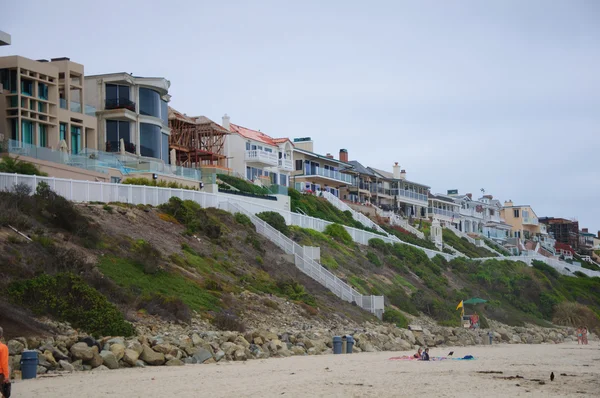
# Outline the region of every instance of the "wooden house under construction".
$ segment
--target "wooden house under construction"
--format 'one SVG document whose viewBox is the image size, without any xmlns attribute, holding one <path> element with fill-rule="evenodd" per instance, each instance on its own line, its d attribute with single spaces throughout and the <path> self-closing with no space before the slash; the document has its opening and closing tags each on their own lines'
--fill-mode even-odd
<svg viewBox="0 0 600 398">
<path fill-rule="evenodd" d="M 215 172 L 221 172 L 228 173 L 227 157 L 224 152 L 226 137 L 230 132 L 215 122 L 203 116 L 195 117 L 191 117 L 181 113 L 170 107 L 168 119 L 171 132 L 169 143 L 169 147 L 171 154 L 171 164 L 174 160 L 176 165 L 191 168 L 215 169 Z M 173 160 L 173 150 L 175 151 Z"/>
</svg>

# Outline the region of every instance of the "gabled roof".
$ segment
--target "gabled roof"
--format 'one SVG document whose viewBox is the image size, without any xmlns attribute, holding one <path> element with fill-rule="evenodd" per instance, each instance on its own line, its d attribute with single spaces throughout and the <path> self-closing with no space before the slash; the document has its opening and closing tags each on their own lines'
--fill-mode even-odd
<svg viewBox="0 0 600 398">
<path fill-rule="evenodd" d="M 294 151 L 300 153 L 315 157 L 322 160 L 340 164 L 342 166 L 346 168 L 346 169 L 340 171 L 348 170 L 353 169 L 353 167 L 350 163 L 344 162 L 334 158 L 330 158 L 326 156 L 318 154 L 317 153 L 306 150 L 296 147 L 294 147 Z"/>
<path fill-rule="evenodd" d="M 230 131 L 236 133 L 245 138 L 257 141 L 269 145 L 275 146 L 286 141 L 290 141 L 289 138 L 273 138 L 268 135 L 261 132 L 231 123 L 230 124 Z"/>
<path fill-rule="evenodd" d="M 425 188 L 429 189 L 430 187 L 424 184 L 404 179 L 397 179 L 393 177 L 393 173 L 382 170 L 372 167 L 366 167 L 370 170 L 377 176 L 384 179 L 402 182 L 412 184 L 418 185 Z"/>
<path fill-rule="evenodd" d="M 453 204 L 453 205 L 457 205 L 454 200 L 454 199 L 446 195 L 440 194 L 433 194 L 429 192 L 428 194 L 428 198 L 435 199 L 441 201 L 442 201 Z"/>
<path fill-rule="evenodd" d="M 366 175 L 374 177 L 376 176 L 369 168 L 365 167 L 357 161 L 353 160 L 348 162 L 354 167 L 354 171 L 358 172 L 357 173 Z"/>
</svg>

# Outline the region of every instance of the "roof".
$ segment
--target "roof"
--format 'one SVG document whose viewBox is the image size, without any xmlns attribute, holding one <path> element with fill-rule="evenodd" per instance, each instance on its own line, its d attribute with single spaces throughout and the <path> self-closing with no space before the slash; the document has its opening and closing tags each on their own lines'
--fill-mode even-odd
<svg viewBox="0 0 600 398">
<path fill-rule="evenodd" d="M 354 167 L 354 171 L 359 172 L 357 173 L 362 174 L 375 177 L 375 174 L 368 168 L 364 166 L 357 161 L 353 160 L 348 162 Z"/>
<path fill-rule="evenodd" d="M 334 158 L 330 158 L 326 156 L 322 155 L 296 147 L 294 147 L 294 151 L 297 152 L 305 154 L 311 156 L 317 157 L 317 158 L 332 162 L 337 163 L 348 168 L 353 168 L 353 165 L 349 163 L 345 162 L 339 160 Z"/>
<path fill-rule="evenodd" d="M 418 185 L 429 189 L 430 187 L 424 184 L 407 180 L 405 179 L 397 179 L 393 177 L 393 173 L 382 170 L 372 167 L 366 167 L 370 170 L 376 174 L 377 174 L 382 177 L 381 178 L 408 183 Z"/>
<path fill-rule="evenodd" d="M 287 138 L 274 138 L 270 136 L 259 131 L 253 130 L 245 127 L 230 123 L 230 131 L 236 133 L 245 138 L 253 140 L 264 143 L 268 145 L 276 146 L 281 143 L 287 141 L 292 142 Z"/>
<path fill-rule="evenodd" d="M 429 193 L 428 196 L 430 199 L 434 199 L 445 202 L 450 203 L 456 206 L 458 206 L 453 199 L 445 195 L 441 194 L 435 194 Z"/>
</svg>

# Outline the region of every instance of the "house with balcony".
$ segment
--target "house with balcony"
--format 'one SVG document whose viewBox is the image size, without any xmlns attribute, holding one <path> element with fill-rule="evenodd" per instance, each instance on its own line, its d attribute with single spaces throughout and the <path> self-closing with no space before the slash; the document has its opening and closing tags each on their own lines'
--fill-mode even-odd
<svg viewBox="0 0 600 398">
<path fill-rule="evenodd" d="M 442 194 L 434 194 L 428 193 L 428 200 L 429 205 L 427 216 L 433 220 L 438 220 L 442 224 L 449 224 L 456 228 L 457 228 L 461 221 L 460 204 L 456 203 L 452 197 Z"/>
<path fill-rule="evenodd" d="M 501 217 L 502 205 L 500 201 L 496 199 L 494 199 L 492 195 L 484 195 L 477 200 L 483 205 L 483 224 L 481 232 L 482 235 L 488 238 L 496 241 L 500 243 L 505 243 L 509 236 L 512 226 L 506 223 L 504 219 Z"/>
<path fill-rule="evenodd" d="M 167 79 L 160 77 L 141 77 L 126 73 L 113 73 L 85 77 L 85 95 L 86 103 L 96 108 L 98 136 L 98 147 L 101 151 L 117 153 L 128 153 L 137 157 L 141 167 L 151 170 L 155 168 L 159 169 L 169 162 L 169 141 L 170 131 L 168 119 L 168 103 L 170 99 L 169 91 L 170 83 Z"/>
<path fill-rule="evenodd" d="M 340 159 L 336 159 L 332 154 L 321 155 L 314 152 L 313 142 L 310 137 L 294 138 L 294 170 L 292 174 L 293 185 L 297 190 L 305 192 L 313 192 L 326 191 L 331 193 L 337 197 L 340 197 L 340 190 L 346 189 L 350 186 L 355 184 L 356 176 L 353 170 L 353 166 L 348 162 L 347 151 L 344 150 L 340 151 Z"/>
<path fill-rule="evenodd" d="M 289 138 L 274 138 L 260 131 L 250 129 L 230 122 L 230 116 L 224 115 L 222 121 L 222 127 L 230 132 L 225 138 L 225 146 L 224 150 L 228 160 L 228 167 L 236 174 L 251 181 L 258 182 L 262 185 L 271 185 L 290 186 L 290 177 L 293 170 L 294 146 Z"/>
<path fill-rule="evenodd" d="M 412 217 L 423 218 L 427 218 L 429 186 L 419 183 L 407 180 L 406 175 L 406 171 L 400 168 L 400 165 L 396 162 L 392 169 L 392 173 L 372 167 L 367 168 L 374 173 L 376 177 L 376 182 L 371 184 L 372 202 L 373 203 L 385 210 L 391 210 L 403 217 L 407 218 Z"/>
<path fill-rule="evenodd" d="M 542 229 L 538 217 L 530 205 L 514 205 L 512 201 L 505 201 L 501 213 L 501 217 L 505 220 L 507 224 L 511 225 L 511 237 L 521 239 L 533 239 L 534 237 L 542 235 Z"/>
<path fill-rule="evenodd" d="M 3 110 L 0 114 L 0 124 L 5 132 L 5 140 L 10 140 L 10 146 L 19 150 L 23 156 L 27 156 L 28 148 L 60 148 L 64 153 L 77 154 L 87 147 L 96 148 L 97 136 L 97 124 L 94 110 L 84 103 L 84 88 L 82 84 L 84 77 L 84 65 L 73 62 L 68 58 L 54 58 L 50 60 L 33 60 L 18 56 L 0 57 L 0 80 L 4 93 Z"/>
<path fill-rule="evenodd" d="M 361 205 L 370 205 L 373 197 L 372 188 L 372 183 L 376 187 L 377 178 L 376 174 L 356 160 L 347 162 L 352 166 L 351 173 L 352 171 L 355 177 L 355 184 L 345 186 L 341 191 L 341 199 Z M 343 148 L 340 152 L 340 158 L 343 158 L 344 150 Z"/>
</svg>

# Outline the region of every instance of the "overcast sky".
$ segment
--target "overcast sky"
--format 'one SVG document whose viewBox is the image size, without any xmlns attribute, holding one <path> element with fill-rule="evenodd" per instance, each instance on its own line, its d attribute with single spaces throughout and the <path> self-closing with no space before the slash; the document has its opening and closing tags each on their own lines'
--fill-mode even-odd
<svg viewBox="0 0 600 398">
<path fill-rule="evenodd" d="M 532 205 L 538 216 L 575 217 L 594 232 L 600 227 L 600 0 L 511 1 L 294 1 L 233 1 L 63 1 L 1 0 L 0 29 L 12 34 L 12 46 L 0 48 L 0 56 L 17 54 L 36 59 L 66 56 L 85 65 L 86 74 L 128 72 L 142 76 L 163 76 L 171 81 L 172 107 L 191 115 L 204 115 L 220 123 L 222 114 L 228 113 L 233 123 L 260 130 L 275 137 L 313 137 L 317 153 L 336 153 L 346 147 L 351 160 L 390 171 L 395 160 L 407 171 L 409 179 L 430 185 L 433 192 L 445 193 L 448 188 L 477 195 L 482 187 L 499 200 Z"/>
</svg>

